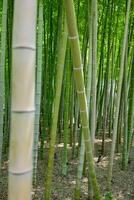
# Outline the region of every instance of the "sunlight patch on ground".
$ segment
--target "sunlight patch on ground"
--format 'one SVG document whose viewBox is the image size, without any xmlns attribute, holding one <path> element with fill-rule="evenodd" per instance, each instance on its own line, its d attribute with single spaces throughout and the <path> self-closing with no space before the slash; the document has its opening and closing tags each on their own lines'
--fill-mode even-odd
<svg viewBox="0 0 134 200">
<path fill-rule="evenodd" d="M 85 176 L 82 180 L 83 183 L 87 183 L 88 182 L 88 178 L 86 177 Z"/>
<path fill-rule="evenodd" d="M 95 144 L 102 144 L 102 139 L 95 139 Z M 110 143 L 112 140 L 108 138 L 106 140 L 105 138 L 105 143 Z"/>
<path fill-rule="evenodd" d="M 64 146 L 64 143 L 59 143 L 61 144 L 56 145 L 56 147 L 61 148 L 65 147 Z M 71 145 L 69 144 L 67 144 L 67 148 L 73 148 L 69 146 Z M 78 143 L 76 143 L 75 146 L 78 146 Z"/>
<path fill-rule="evenodd" d="M 76 185 L 76 180 L 72 180 L 71 183 L 72 185 Z"/>
</svg>

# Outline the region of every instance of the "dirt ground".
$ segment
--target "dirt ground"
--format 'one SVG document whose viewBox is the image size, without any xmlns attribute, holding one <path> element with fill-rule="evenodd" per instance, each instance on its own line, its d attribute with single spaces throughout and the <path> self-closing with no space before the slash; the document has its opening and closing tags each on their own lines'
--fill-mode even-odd
<svg viewBox="0 0 134 200">
<path fill-rule="evenodd" d="M 73 199 L 75 184 L 76 186 L 76 179 L 78 159 L 72 159 L 71 153 L 71 149 L 68 150 L 68 173 L 67 177 L 63 177 L 61 174 L 61 170 L 62 168 L 61 164 L 62 152 L 62 148 L 57 148 L 56 151 L 56 155 L 54 167 L 53 178 L 52 200 L 71 200 Z M 112 192 L 116 200 L 134 200 L 134 148 L 133 146 L 130 157 L 130 162 L 128 168 L 129 169 L 125 172 L 121 170 L 121 155 L 119 154 L 115 154 L 114 163 L 113 173 L 112 186 Z M 37 187 L 34 188 L 32 194 L 33 198 L 31 199 L 36 200 L 43 200 L 44 186 L 45 178 L 47 171 L 47 169 L 48 149 L 45 149 L 44 161 L 38 161 L 37 183 Z M 95 159 L 97 176 L 102 194 L 106 193 L 106 186 L 107 188 L 106 182 L 107 172 L 108 158 L 107 156 L 103 157 L 101 161 L 97 164 L 96 162 L 98 158 L 98 154 L 94 159 Z M 2 167 L 2 177 L 0 180 L 0 200 L 6 200 L 7 198 L 7 174 L 8 162 L 5 162 Z M 81 190 L 81 199 L 84 200 L 88 199 L 88 181 L 87 177 L 83 177 L 82 179 Z M 97 139 L 96 143 L 98 150 L 100 145 L 100 141 L 98 140 Z M 108 141 L 107 146 L 110 150 L 110 144 Z"/>
</svg>

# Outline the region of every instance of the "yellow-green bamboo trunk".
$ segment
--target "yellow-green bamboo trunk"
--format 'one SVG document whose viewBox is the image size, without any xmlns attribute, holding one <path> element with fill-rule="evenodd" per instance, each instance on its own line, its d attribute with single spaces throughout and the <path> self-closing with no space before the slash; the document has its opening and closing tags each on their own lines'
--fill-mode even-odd
<svg viewBox="0 0 134 200">
<path fill-rule="evenodd" d="M 14 19 L 13 32 L 12 55 L 12 79 L 11 84 L 12 88 L 11 107 L 11 128 L 9 160 L 10 160 L 9 169 L 9 183 L 8 200 L 31 200 L 32 172 L 32 158 L 33 136 L 34 126 L 35 104 L 34 100 L 35 98 L 35 46 L 36 24 L 36 0 L 15 0 L 14 5 Z"/>
<path fill-rule="evenodd" d="M 52 180 L 52 176 L 54 160 L 54 150 L 56 139 L 57 124 L 58 120 L 59 109 L 60 103 L 61 91 L 62 87 L 62 83 L 64 68 L 64 63 L 66 50 L 67 40 L 67 32 L 66 23 L 64 26 L 64 32 L 63 32 L 59 42 L 58 62 L 57 66 L 56 83 L 55 97 L 54 99 L 53 106 L 52 119 L 51 136 L 50 146 L 49 155 L 48 168 L 47 173 L 46 186 L 44 199 L 47 200 L 51 199 L 50 198 L 51 190 Z"/>
<path fill-rule="evenodd" d="M 89 125 L 88 112 L 86 95 L 84 81 L 83 71 L 81 58 L 79 41 L 77 28 L 76 21 L 74 5 L 73 0 L 65 0 L 65 7 L 66 11 L 67 19 L 68 30 L 71 48 L 73 59 L 74 69 L 74 76 L 76 87 L 77 92 L 78 96 L 78 100 L 80 109 L 80 113 L 82 128 L 82 130 L 84 138 L 86 151 L 89 167 L 91 179 L 91 182 L 93 187 L 95 198 L 97 200 L 101 199 L 99 188 L 96 178 L 95 170 L 94 166 L 94 162 L 92 150 L 91 139 L 89 132 Z"/>
</svg>

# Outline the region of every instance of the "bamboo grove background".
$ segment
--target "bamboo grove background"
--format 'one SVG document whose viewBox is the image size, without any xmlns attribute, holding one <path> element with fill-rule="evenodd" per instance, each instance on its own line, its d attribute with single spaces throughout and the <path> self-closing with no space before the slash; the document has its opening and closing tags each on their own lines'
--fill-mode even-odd
<svg viewBox="0 0 134 200">
<path fill-rule="evenodd" d="M 35 103 L 34 137 L 33 148 L 33 184 L 37 185 L 37 161 L 45 159 L 45 148 L 46 142 L 49 147 L 49 155 L 47 171 L 47 177 L 45 181 L 45 189 L 44 198 L 47 200 L 51 198 L 52 180 L 55 151 L 55 144 L 63 143 L 62 160 L 62 169 L 61 174 L 67 177 L 68 159 L 68 144 L 72 150 L 72 157 L 78 159 L 78 170 L 76 176 L 76 186 L 74 194 L 74 199 L 80 199 L 81 178 L 86 164 L 88 167 L 89 195 L 91 199 L 102 199 L 103 194 L 101 194 L 96 176 L 93 158 L 97 151 L 94 145 L 96 137 L 102 140 L 101 149 L 99 149 L 99 160 L 103 156 L 109 156 L 109 163 L 107 171 L 107 190 L 111 192 L 111 184 L 113 167 L 114 153 L 117 152 L 121 153 L 122 170 L 127 170 L 129 156 L 133 142 L 134 114 L 134 12 L 134 2 L 131 0 L 74 0 L 58 0 L 54 1 L 50 0 L 29 1 L 29 9 L 30 8 L 34 7 L 37 11 L 35 22 L 36 22 L 36 35 L 36 63 L 32 73 L 35 74 L 35 80 L 31 86 L 36 88 L 34 97 L 31 101 L 31 107 Z M 4 0 L 0 2 L 0 171 L 3 162 L 9 158 L 9 148 L 11 153 L 10 143 L 12 128 L 13 108 L 17 110 L 17 105 L 12 104 L 12 95 L 14 91 L 12 87 L 12 78 L 14 81 L 13 64 L 14 55 L 13 52 L 14 44 L 17 45 L 13 28 L 15 16 L 15 10 L 19 9 L 16 5 L 22 4 L 28 5 L 25 1 L 17 0 L 15 5 L 14 0 Z M 27 77 L 24 74 L 17 77 L 18 85 L 25 85 Z M 24 33 L 29 31 L 29 38 L 27 45 L 31 45 L 30 40 L 34 34 L 28 27 L 26 30 L 24 25 Z M 21 126 L 25 127 L 25 120 L 20 122 L 15 122 L 18 131 Z M 111 139 L 110 152 L 107 152 L 106 145 L 107 139 Z M 17 199 L 17 196 L 11 197 L 12 187 L 9 190 L 9 199 Z M 22 194 L 26 191 L 21 184 L 21 180 L 17 180 L 21 186 Z M 23 112 L 27 112 L 30 108 L 27 104 Z M 24 152 L 24 148 L 30 148 L 22 145 L 20 152 Z M 19 60 L 21 70 L 26 70 Z M 8 179 L 11 185 L 17 181 Z M 27 99 L 30 99 L 31 90 L 29 90 Z M 19 35 L 19 29 L 15 28 L 18 35 Z M 29 194 L 24 200 L 30 199 Z M 27 187 L 31 188 L 31 181 Z M 25 48 L 34 48 L 33 45 Z M 24 53 L 24 59 L 28 59 Z M 24 24 L 28 23 L 26 19 Z M 24 168 L 27 168 L 24 162 Z M 27 178 L 22 181 L 26 182 Z M 18 153 L 18 157 L 22 155 Z M 31 55 L 28 50 L 28 55 Z M 24 143 L 24 140 L 20 142 Z"/>
</svg>

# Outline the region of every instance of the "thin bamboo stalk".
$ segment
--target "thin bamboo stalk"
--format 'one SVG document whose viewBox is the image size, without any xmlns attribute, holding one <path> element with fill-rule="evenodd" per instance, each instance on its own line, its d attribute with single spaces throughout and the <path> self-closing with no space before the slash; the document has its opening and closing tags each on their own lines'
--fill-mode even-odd
<svg viewBox="0 0 134 200">
<path fill-rule="evenodd" d="M 62 173 L 65 177 L 67 174 L 67 147 L 68 140 L 69 126 L 69 122 L 68 124 L 69 118 L 69 103 L 70 87 L 70 58 L 69 60 L 70 56 L 70 49 L 68 46 L 67 50 L 66 63 L 66 77 L 65 84 L 66 82 L 65 93 L 65 99 L 64 104 L 65 102 L 64 111 L 64 123 L 63 140 L 64 144 L 63 151 L 62 168 Z"/>
<path fill-rule="evenodd" d="M 123 141 L 123 145 L 122 160 L 122 166 L 125 171 L 127 168 L 127 149 L 128 135 L 128 131 L 127 133 L 128 127 L 128 117 L 127 113 L 128 109 L 128 97 L 127 86 L 128 70 L 128 45 L 126 49 L 125 61 L 124 68 L 124 72 L 123 89 L 124 89 L 123 91 L 124 95 L 123 93 L 124 99 L 123 97 L 124 101 L 124 110 L 123 114 L 124 122 L 124 128 L 123 132 L 124 134 Z"/>
<path fill-rule="evenodd" d="M 120 102 L 121 94 L 122 84 L 123 76 L 124 66 L 125 52 L 127 40 L 128 32 L 129 16 L 131 5 L 131 0 L 128 0 L 127 4 L 127 8 L 126 17 L 125 26 L 123 42 L 121 58 L 120 69 L 118 84 L 117 89 L 117 93 L 116 106 L 116 110 L 114 116 L 114 126 L 112 142 L 111 152 L 110 157 L 108 171 L 108 175 L 107 179 L 108 183 L 108 187 L 109 189 L 111 185 L 112 173 L 113 164 L 115 148 L 117 135 L 118 119 L 119 114 Z"/>
<path fill-rule="evenodd" d="M 50 147 L 49 154 L 48 169 L 47 173 L 46 188 L 44 199 L 47 200 L 51 199 L 50 198 L 51 191 L 52 179 L 53 166 L 54 160 L 54 150 L 56 139 L 57 126 L 59 110 L 60 103 L 61 91 L 62 87 L 62 83 L 64 68 L 64 64 L 66 49 L 67 37 L 66 28 L 64 28 L 64 31 L 59 43 L 58 61 L 57 69 L 56 80 L 56 86 L 55 95 L 56 93 L 53 104 L 52 121 L 51 134 Z"/>
<path fill-rule="evenodd" d="M 97 0 L 92 0 L 91 6 L 92 8 L 92 75 L 91 92 L 91 106 L 92 104 L 91 109 L 91 134 L 92 144 L 93 152 L 94 150 L 94 143 L 96 127 L 96 82 L 97 66 Z"/>
<path fill-rule="evenodd" d="M 6 0 L 3 1 L 2 18 L 2 26 L 1 41 L 1 45 L 0 62 L 0 173 L 1 171 L 1 164 L 2 160 L 1 162 L 2 157 L 3 135 L 3 125 L 5 102 L 5 67 L 6 61 L 5 63 L 6 47 L 6 36 L 7 28 L 6 30 L 7 24 L 7 11 L 8 1 Z"/>
<path fill-rule="evenodd" d="M 40 110 L 41 96 L 42 74 L 42 47 L 43 29 L 43 1 L 41 0 L 39 0 L 39 9 L 38 14 L 39 12 L 38 21 L 38 27 L 37 44 L 37 64 L 36 87 L 35 102 L 36 106 L 35 119 L 35 125 L 34 130 L 35 128 L 34 137 L 33 155 L 33 173 L 34 183 L 36 183 L 36 176 L 37 166 L 38 148 L 38 139 L 39 135 L 40 117 Z"/>
<path fill-rule="evenodd" d="M 127 149 L 128 151 L 127 160 L 128 162 L 131 146 L 133 133 L 134 119 L 134 91 L 133 93 L 134 85 L 134 66 L 133 68 L 134 62 L 134 54 L 133 52 L 132 62 L 131 77 L 129 93 L 129 102 L 128 117 L 128 139 Z"/>
</svg>

